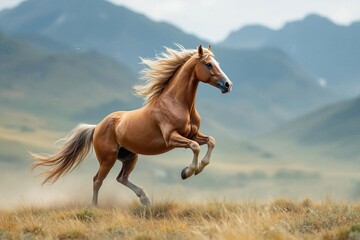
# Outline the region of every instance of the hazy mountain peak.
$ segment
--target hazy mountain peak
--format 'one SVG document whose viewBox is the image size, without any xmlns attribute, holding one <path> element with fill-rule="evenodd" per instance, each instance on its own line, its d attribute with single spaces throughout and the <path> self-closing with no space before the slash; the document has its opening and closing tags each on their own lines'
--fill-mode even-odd
<svg viewBox="0 0 360 240">
<path fill-rule="evenodd" d="M 248 25 L 243 27 L 238 30 L 231 32 L 227 38 L 221 45 L 245 48 L 256 48 L 261 47 L 264 43 L 265 40 L 271 35 L 273 31 L 269 28 L 262 25 L 258 25 L 254 24 L 255 25 Z"/>
<path fill-rule="evenodd" d="M 249 24 L 251 25 L 247 25 L 240 28 L 239 30 L 233 32 L 242 31 L 250 31 L 254 30 L 263 31 L 271 31 L 271 29 L 270 28 L 260 24 Z"/>
<path fill-rule="evenodd" d="M 326 17 L 315 13 L 309 13 L 311 14 L 306 15 L 304 19 L 302 20 L 305 21 L 312 21 L 323 22 L 332 23 L 332 21 Z"/>
<path fill-rule="evenodd" d="M 329 19 L 323 16 L 316 14 L 313 13 L 306 16 L 302 19 L 301 20 L 297 20 L 286 23 L 282 29 L 280 30 L 285 30 L 285 29 L 294 27 L 297 28 L 301 27 L 301 28 L 305 27 L 308 28 L 319 29 L 320 30 L 324 28 L 331 27 L 336 27 L 338 26 Z"/>
</svg>

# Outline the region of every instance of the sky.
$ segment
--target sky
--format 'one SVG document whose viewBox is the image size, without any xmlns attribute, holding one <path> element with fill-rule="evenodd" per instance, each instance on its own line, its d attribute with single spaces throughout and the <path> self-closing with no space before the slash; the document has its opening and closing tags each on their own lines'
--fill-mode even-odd
<svg viewBox="0 0 360 240">
<path fill-rule="evenodd" d="M 316 13 L 329 18 L 334 22 L 338 24 L 347 25 L 354 21 L 360 20 L 360 0 L 150 0 L 108 0 L 108 1 L 127 7 L 152 19 L 158 21 L 165 21 L 177 26 L 185 32 L 194 34 L 206 40 L 217 42 L 223 40 L 230 32 L 249 24 L 261 24 L 276 29 L 280 28 L 287 22 L 301 19 L 311 13 Z M 21 2 L 23 0 L 0 0 L 0 9 L 12 7 Z"/>
</svg>

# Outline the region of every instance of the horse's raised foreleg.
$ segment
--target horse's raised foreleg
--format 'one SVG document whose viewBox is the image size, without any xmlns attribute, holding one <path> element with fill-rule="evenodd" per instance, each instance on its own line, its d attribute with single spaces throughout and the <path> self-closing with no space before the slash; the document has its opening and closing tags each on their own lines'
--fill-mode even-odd
<svg viewBox="0 0 360 240">
<path fill-rule="evenodd" d="M 200 150 L 200 146 L 196 141 L 189 139 L 186 138 L 182 136 L 177 132 L 175 131 L 170 135 L 169 144 L 170 147 L 181 148 L 191 148 L 193 152 L 194 156 L 193 155 L 193 160 L 190 165 L 183 169 L 181 173 L 181 175 L 182 179 L 186 179 L 194 174 L 198 167 L 198 157 Z"/>
<path fill-rule="evenodd" d="M 121 170 L 117 178 L 117 181 L 122 184 L 126 186 L 136 193 L 135 194 L 139 197 L 142 204 L 145 205 L 150 205 L 150 201 L 147 195 L 143 189 L 130 182 L 128 179 L 130 174 L 134 168 L 137 162 L 138 156 L 137 154 L 132 153 L 130 154 L 124 158 L 120 159 L 122 161 L 123 165 Z"/>
<path fill-rule="evenodd" d="M 212 136 L 208 136 L 198 132 L 196 136 L 193 139 L 201 145 L 206 144 L 207 144 L 208 148 L 208 149 L 204 157 L 201 161 L 198 168 L 195 173 L 195 175 L 196 175 L 203 171 L 204 168 L 209 164 L 211 156 L 212 150 L 214 149 L 215 145 L 215 140 Z"/>
</svg>

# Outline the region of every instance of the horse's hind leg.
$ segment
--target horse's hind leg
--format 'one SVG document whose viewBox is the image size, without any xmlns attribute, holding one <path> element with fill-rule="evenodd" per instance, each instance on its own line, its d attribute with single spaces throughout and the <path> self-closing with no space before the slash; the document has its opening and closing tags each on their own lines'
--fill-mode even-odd
<svg viewBox="0 0 360 240">
<path fill-rule="evenodd" d="M 138 155 L 131 152 L 123 148 L 121 148 L 119 153 L 119 157 L 118 159 L 122 161 L 122 168 L 117 178 L 117 181 L 131 189 L 140 199 L 141 203 L 144 205 L 150 205 L 150 201 L 147 195 L 143 189 L 130 182 L 128 179 L 130 174 L 134 168 L 137 162 L 138 156 Z M 120 156 L 120 154 L 125 152 L 126 154 L 127 155 Z"/>
<path fill-rule="evenodd" d="M 117 144 L 111 144 L 107 145 L 103 144 L 100 146 L 96 146 L 98 145 L 94 144 L 95 150 L 100 166 L 98 171 L 96 175 L 94 176 L 93 181 L 93 194 L 92 203 L 93 205 L 97 205 L 98 199 L 98 193 L 103 181 L 106 177 L 116 161 L 117 156 L 118 152 L 118 148 Z"/>
<path fill-rule="evenodd" d="M 93 194 L 92 203 L 93 205 L 97 205 L 98 199 L 98 194 L 99 190 L 102 185 L 103 181 L 106 177 L 113 166 L 116 160 L 116 157 L 111 158 L 110 156 L 108 157 L 107 157 L 103 163 L 101 163 L 98 171 L 96 175 L 94 176 L 93 181 Z M 116 156 L 116 152 L 115 155 L 113 156 Z"/>
</svg>

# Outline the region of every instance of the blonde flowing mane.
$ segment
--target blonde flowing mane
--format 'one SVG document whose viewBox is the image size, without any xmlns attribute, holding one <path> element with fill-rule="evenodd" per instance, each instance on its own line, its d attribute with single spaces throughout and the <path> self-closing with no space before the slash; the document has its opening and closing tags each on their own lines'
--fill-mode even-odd
<svg viewBox="0 0 360 240">
<path fill-rule="evenodd" d="M 165 47 L 165 52 L 158 55 L 153 59 L 147 59 L 141 58 L 141 63 L 147 65 L 140 73 L 140 79 L 145 83 L 134 86 L 135 95 L 143 97 L 146 104 L 150 103 L 158 97 L 166 86 L 178 68 L 184 64 L 188 60 L 192 57 L 200 58 L 199 54 L 197 49 L 186 49 L 182 46 L 178 44 L 175 45 L 179 48 L 177 50 Z M 211 51 L 203 47 L 203 54 L 202 58 L 206 58 L 213 55 Z"/>
</svg>

